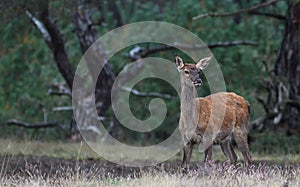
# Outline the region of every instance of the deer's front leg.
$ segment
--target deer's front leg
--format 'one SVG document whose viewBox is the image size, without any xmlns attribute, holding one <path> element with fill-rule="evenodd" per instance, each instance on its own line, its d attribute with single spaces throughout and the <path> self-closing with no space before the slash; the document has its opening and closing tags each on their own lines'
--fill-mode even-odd
<svg viewBox="0 0 300 187">
<path fill-rule="evenodd" d="M 212 158 L 212 145 L 211 145 L 205 150 L 204 163 L 208 163 L 211 162 Z"/>
<path fill-rule="evenodd" d="M 189 165 L 191 159 L 192 151 L 194 144 L 194 143 L 190 141 L 184 146 L 183 151 L 183 156 L 182 167 L 183 171 L 187 171 L 189 168 L 188 169 Z"/>
</svg>

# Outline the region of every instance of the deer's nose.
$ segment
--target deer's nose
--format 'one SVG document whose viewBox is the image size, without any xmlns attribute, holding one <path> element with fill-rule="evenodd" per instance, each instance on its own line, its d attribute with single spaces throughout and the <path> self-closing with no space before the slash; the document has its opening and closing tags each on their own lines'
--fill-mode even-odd
<svg viewBox="0 0 300 187">
<path fill-rule="evenodd" d="M 200 78 L 196 78 L 194 82 L 195 87 L 196 86 L 200 86 L 202 84 L 202 80 Z"/>
</svg>

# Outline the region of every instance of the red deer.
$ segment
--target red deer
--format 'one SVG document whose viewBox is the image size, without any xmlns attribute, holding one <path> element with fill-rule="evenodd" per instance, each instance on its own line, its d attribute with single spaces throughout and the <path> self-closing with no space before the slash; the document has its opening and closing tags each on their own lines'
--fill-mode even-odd
<svg viewBox="0 0 300 187">
<path fill-rule="evenodd" d="M 250 111 L 250 107 L 247 101 L 243 97 L 231 92 L 225 92 L 215 93 L 205 97 L 196 98 L 197 91 L 195 86 L 199 86 L 203 83 L 199 76 L 199 72 L 207 67 L 211 60 L 212 56 L 205 57 L 195 64 L 185 63 L 183 61 L 178 55 L 175 55 L 175 65 L 180 73 L 181 85 L 181 112 L 180 116 L 179 129 L 183 137 L 184 142 L 182 168 L 187 171 L 190 162 L 193 146 L 197 143 L 202 142 L 204 133 L 212 134 L 213 139 L 209 144 L 205 151 L 204 163 L 212 159 L 212 143 L 219 143 L 222 151 L 228 160 L 233 164 L 237 162 L 237 157 L 233 149 L 232 142 L 232 138 L 236 143 L 238 148 L 242 153 L 246 165 L 252 164 L 247 139 L 247 129 Z M 194 127 L 193 132 L 189 132 L 194 124 L 196 124 Z"/>
</svg>

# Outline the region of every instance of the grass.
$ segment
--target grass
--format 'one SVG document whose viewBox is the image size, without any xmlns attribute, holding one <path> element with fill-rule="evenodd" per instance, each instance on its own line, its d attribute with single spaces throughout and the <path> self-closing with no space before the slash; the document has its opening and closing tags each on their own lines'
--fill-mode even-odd
<svg viewBox="0 0 300 187">
<path fill-rule="evenodd" d="M 207 175 L 204 174 L 198 171 L 193 171 L 187 175 L 160 173 L 149 174 L 149 173 L 144 174 L 141 178 L 125 180 L 114 186 L 136 186 L 153 187 L 176 186 L 282 186 L 287 183 L 290 186 L 299 186 L 300 182 L 299 176 L 299 169 L 288 172 L 283 171 L 280 169 L 268 169 L 265 171 L 260 171 L 261 168 L 257 169 L 252 169 L 246 172 L 242 170 L 231 168 L 223 168 L 223 171 L 216 168 L 212 168 Z M 107 184 L 108 187 L 111 184 Z"/>
<path fill-rule="evenodd" d="M 190 171 L 188 174 L 180 174 L 178 173 L 172 174 L 165 172 L 149 172 L 143 173 L 140 177 L 136 178 L 128 177 L 124 178 L 102 177 L 97 175 L 97 169 L 92 170 L 81 174 L 69 172 L 63 176 L 58 173 L 58 177 L 48 178 L 37 175 L 33 175 L 25 179 L 19 176 L 14 176 L 0 179 L 1 184 L 0 186 L 45 186 L 108 186 L 125 187 L 129 186 L 133 187 L 137 187 L 141 186 L 146 187 L 184 186 L 273 186 L 300 186 L 300 168 L 292 169 L 288 169 L 277 167 L 273 167 L 262 165 L 246 170 L 240 167 L 224 166 L 219 166 L 215 165 L 215 166 L 204 167 L 197 170 Z"/>
<path fill-rule="evenodd" d="M 71 159 L 77 158 L 78 159 L 86 159 L 90 158 L 97 159 L 102 159 L 99 155 L 92 150 L 85 142 L 72 142 L 52 141 L 48 142 L 38 141 L 24 141 L 8 139 L 0 139 L 0 155 L 21 155 L 44 156 L 54 157 L 58 158 Z M 291 152 L 282 152 L 278 146 L 278 151 L 275 150 L 273 154 L 268 152 L 251 150 L 253 160 L 260 160 L 273 161 L 279 163 L 293 163 L 300 162 L 300 154 L 296 154 Z M 214 146 L 213 155 L 214 160 L 224 161 L 226 159 L 219 146 Z M 204 157 L 204 153 L 199 153 L 195 145 L 192 156 L 192 161 L 202 161 Z M 182 156 L 180 152 L 173 157 L 169 161 L 174 161 L 181 160 Z M 118 149 L 112 146 L 109 146 L 104 149 L 111 152 Z M 242 156 L 238 150 L 235 151 L 240 159 L 242 159 Z"/>
<path fill-rule="evenodd" d="M 279 150 L 274 154 L 252 151 L 253 160 L 258 160 L 271 161 L 275 164 L 268 165 L 260 164 L 247 170 L 241 166 L 237 167 L 222 165 L 222 163 L 214 163 L 209 166 L 203 165 L 199 165 L 197 169 L 191 171 L 185 175 L 177 173 L 158 170 L 152 171 L 142 171 L 138 177 L 116 177 L 108 173 L 105 178 L 99 171 L 103 168 L 92 168 L 78 172 L 80 168 L 77 169 L 63 168 L 55 173 L 55 176 L 49 176 L 45 175 L 36 167 L 34 171 L 29 169 L 25 171 L 26 177 L 20 175 L 6 176 L 6 167 L 5 163 L 0 163 L 0 186 L 134 186 L 156 187 L 165 186 L 286 186 L 300 186 L 300 154 L 290 153 L 283 153 Z M 0 139 L 0 155 L 7 155 L 8 161 L 11 155 L 21 155 L 44 156 L 78 160 L 92 158 L 98 160 L 102 158 L 95 153 L 83 142 L 62 142 L 18 141 L 4 139 Z M 213 159 L 223 161 L 225 158 L 219 147 L 215 145 L 213 153 Z M 191 161 L 202 162 L 203 158 L 203 153 L 198 152 L 195 146 Z M 181 160 L 181 153 L 179 153 L 169 160 L 171 162 Z M 110 145 L 107 150 L 115 149 Z M 239 158 L 242 158 L 240 153 L 237 151 Z"/>
<path fill-rule="evenodd" d="M 19 140 L 17 141 L 10 139 L 0 139 L 0 155 L 21 155 L 44 156 L 55 157 L 59 158 L 70 159 L 76 158 L 80 159 L 93 158 L 98 159 L 100 158 L 86 143 L 82 142 L 69 142 L 55 141 L 48 142 Z"/>
</svg>

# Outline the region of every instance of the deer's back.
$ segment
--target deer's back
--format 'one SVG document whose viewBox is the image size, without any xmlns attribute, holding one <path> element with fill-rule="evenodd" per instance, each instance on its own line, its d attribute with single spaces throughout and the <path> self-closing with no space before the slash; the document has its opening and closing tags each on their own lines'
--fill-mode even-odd
<svg viewBox="0 0 300 187">
<path fill-rule="evenodd" d="M 234 93 L 230 92 L 222 92 L 218 93 L 212 94 L 206 97 L 200 98 L 196 98 L 196 101 L 199 112 L 198 119 L 198 125 L 197 129 L 198 133 L 203 134 L 205 130 L 216 130 L 220 129 L 220 132 L 226 134 L 230 133 L 234 128 L 238 128 L 246 125 L 250 114 L 248 102 L 242 97 Z"/>
</svg>

